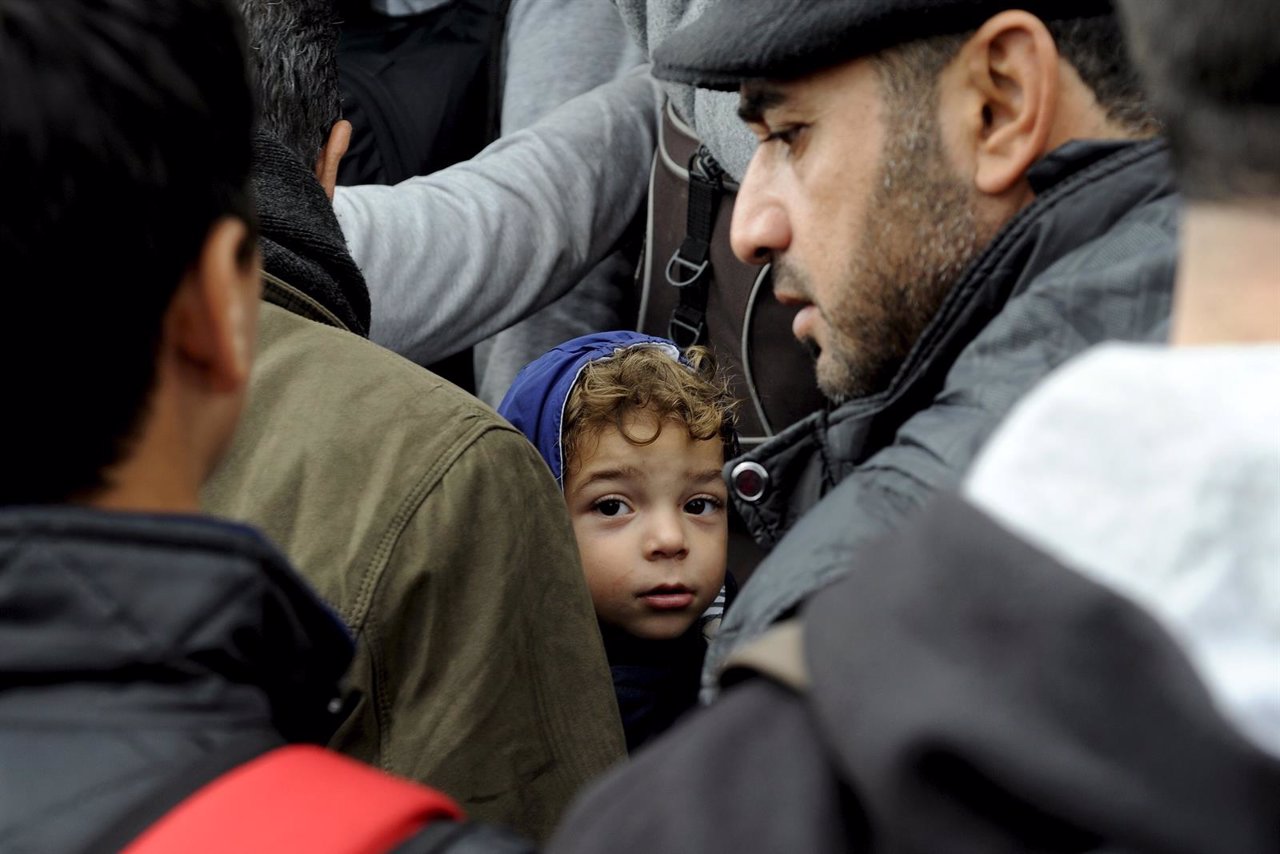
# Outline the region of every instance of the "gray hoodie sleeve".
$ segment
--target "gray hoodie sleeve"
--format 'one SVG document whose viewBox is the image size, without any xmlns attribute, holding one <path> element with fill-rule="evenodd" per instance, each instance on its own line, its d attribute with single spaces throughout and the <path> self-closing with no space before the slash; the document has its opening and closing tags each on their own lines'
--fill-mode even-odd
<svg viewBox="0 0 1280 854">
<path fill-rule="evenodd" d="M 618 78 L 646 60 L 630 39 L 615 8 L 606 0 L 512 0 L 506 29 L 501 132 L 505 136 L 525 128 L 571 98 Z M 560 299 L 477 346 L 475 353 L 476 395 L 496 408 L 520 369 L 552 347 L 580 335 L 634 325 L 634 318 L 624 318 L 622 310 L 632 287 L 636 260 L 618 251 L 605 259 Z"/>
<path fill-rule="evenodd" d="M 373 305 L 371 339 L 423 365 L 435 362 L 499 331 L 563 294 L 612 248 L 643 202 L 655 140 L 660 91 L 648 74 L 637 74 L 573 99 L 530 128 L 495 142 L 473 160 L 396 185 L 337 188 L 334 206 L 352 254 L 367 278 Z"/>
</svg>

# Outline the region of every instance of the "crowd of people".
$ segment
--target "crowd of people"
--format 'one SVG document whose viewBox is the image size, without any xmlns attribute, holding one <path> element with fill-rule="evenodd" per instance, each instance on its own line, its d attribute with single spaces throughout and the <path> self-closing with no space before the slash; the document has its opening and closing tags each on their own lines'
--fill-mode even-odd
<svg viewBox="0 0 1280 854">
<path fill-rule="evenodd" d="M 389 184 L 342 184 L 344 155 L 368 143 L 341 66 L 346 0 L 0 0 L 0 238 L 14 320 L 2 337 L 11 453 L 0 482 L 0 852 L 803 852 L 1117 852 L 1251 854 L 1280 851 L 1280 372 L 1280 6 L 1272 0 L 518 0 L 468 7 L 505 40 L 489 50 L 496 140 L 468 160 Z M 714 241 L 767 281 L 813 366 L 769 393 L 818 387 L 828 405 L 763 438 L 742 435 L 744 342 L 707 323 Z M 679 293 L 668 336 L 644 330 L 636 264 L 676 209 L 683 241 L 664 273 Z M 454 0 L 371 0 L 361 17 L 450 44 L 463 20 L 439 16 Z M 665 117 L 697 143 L 679 205 L 658 198 Z M 426 367 L 473 357 L 473 382 L 451 383 Z"/>
</svg>

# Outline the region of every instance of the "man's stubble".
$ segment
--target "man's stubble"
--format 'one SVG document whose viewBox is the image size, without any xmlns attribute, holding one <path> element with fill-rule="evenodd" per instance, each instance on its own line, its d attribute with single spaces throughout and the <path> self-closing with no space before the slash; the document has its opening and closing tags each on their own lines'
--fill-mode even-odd
<svg viewBox="0 0 1280 854">
<path fill-rule="evenodd" d="M 823 358 L 817 362 L 817 385 L 835 403 L 885 390 L 959 278 L 992 238 L 996 229 L 979 226 L 973 188 L 952 172 L 946 159 L 931 97 L 911 104 L 890 103 L 886 146 L 880 162 L 875 190 L 867 208 L 859 247 L 846 268 L 831 304 L 818 307 L 830 332 Z M 792 292 L 814 293 L 806 274 L 778 258 L 773 272 Z"/>
</svg>

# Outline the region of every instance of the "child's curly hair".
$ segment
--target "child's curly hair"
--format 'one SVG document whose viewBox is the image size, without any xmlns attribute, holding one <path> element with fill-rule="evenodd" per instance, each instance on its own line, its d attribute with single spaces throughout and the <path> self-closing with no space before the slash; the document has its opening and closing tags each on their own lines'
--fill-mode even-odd
<svg viewBox="0 0 1280 854">
<path fill-rule="evenodd" d="M 701 346 L 689 347 L 685 354 L 688 365 L 678 362 L 660 348 L 653 346 L 637 346 L 620 350 L 615 356 L 589 363 L 569 395 L 561 428 L 562 458 L 566 474 L 577 461 L 582 439 L 596 436 L 606 427 L 615 428 L 630 443 L 645 446 L 657 440 L 664 422 L 673 421 L 684 426 L 692 440 L 707 440 L 719 436 L 725 444 L 727 459 L 735 446 L 736 403 L 709 350 Z M 641 437 L 630 434 L 624 428 L 624 419 L 629 413 L 648 412 L 657 416 L 659 425 L 652 435 Z"/>
</svg>

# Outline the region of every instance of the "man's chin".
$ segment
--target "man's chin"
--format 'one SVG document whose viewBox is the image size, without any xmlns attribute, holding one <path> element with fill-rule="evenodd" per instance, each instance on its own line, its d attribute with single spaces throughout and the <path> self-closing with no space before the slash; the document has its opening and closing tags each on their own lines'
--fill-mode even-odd
<svg viewBox="0 0 1280 854">
<path fill-rule="evenodd" d="M 820 357 L 815 364 L 816 375 L 818 388 L 831 403 L 838 405 L 847 401 L 851 396 L 847 387 L 846 380 L 842 373 L 825 364 Z"/>
<path fill-rule="evenodd" d="M 868 396 L 880 390 L 872 383 L 862 367 L 846 355 L 842 357 L 841 352 L 831 348 L 823 348 L 814 337 L 807 336 L 798 340 L 814 361 L 817 386 L 823 395 L 834 405 L 840 405 L 852 399 Z"/>
<path fill-rule="evenodd" d="M 819 380 L 818 385 L 819 389 L 828 402 L 834 406 L 839 406 L 849 401 L 853 397 L 845 389 L 834 387 Z"/>
<path fill-rule="evenodd" d="M 829 350 L 822 350 L 815 363 L 817 384 L 823 395 L 834 405 L 839 405 L 851 400 L 873 394 L 877 389 L 869 387 L 865 377 L 855 367 L 839 359 Z"/>
</svg>

